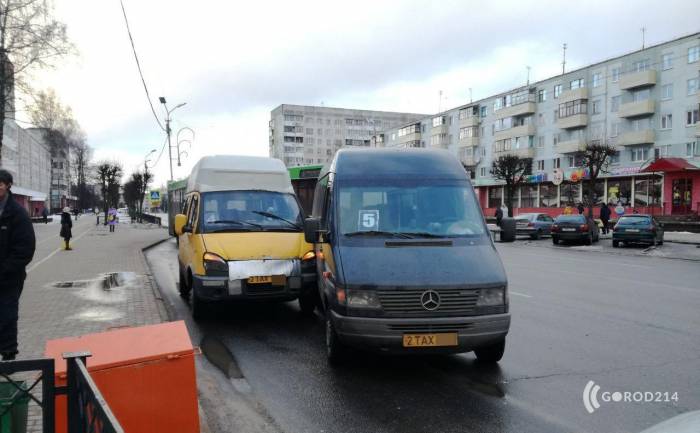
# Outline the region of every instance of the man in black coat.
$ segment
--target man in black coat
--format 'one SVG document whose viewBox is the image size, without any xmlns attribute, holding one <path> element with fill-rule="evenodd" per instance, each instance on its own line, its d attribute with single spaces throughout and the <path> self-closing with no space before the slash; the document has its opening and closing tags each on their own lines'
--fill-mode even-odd
<svg viewBox="0 0 700 433">
<path fill-rule="evenodd" d="M 0 354 L 3 360 L 14 360 L 17 353 L 17 328 L 19 301 L 26 275 L 25 268 L 32 260 L 35 249 L 35 236 L 31 220 L 25 209 L 14 200 L 10 190 L 13 182 L 12 174 L 0 168 Z"/>
<path fill-rule="evenodd" d="M 611 211 L 607 203 L 602 203 L 600 211 L 600 215 L 599 215 L 603 225 L 603 234 L 607 234 L 608 232 L 608 226 L 611 214 Z"/>
</svg>

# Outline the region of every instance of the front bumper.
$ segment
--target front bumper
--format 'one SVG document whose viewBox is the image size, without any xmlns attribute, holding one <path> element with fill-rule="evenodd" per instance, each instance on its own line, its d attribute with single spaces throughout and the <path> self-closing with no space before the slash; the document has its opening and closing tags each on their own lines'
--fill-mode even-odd
<svg viewBox="0 0 700 433">
<path fill-rule="evenodd" d="M 341 342 L 356 348 L 374 350 L 389 353 L 405 354 L 410 353 L 458 353 L 467 352 L 479 347 L 486 346 L 500 341 L 507 335 L 510 324 L 510 313 L 478 316 L 458 317 L 423 318 L 376 318 L 343 316 L 331 310 L 330 314 L 337 334 Z M 446 333 L 447 332 L 458 332 L 458 346 L 409 348 L 403 347 L 403 334 L 412 334 Z"/>
</svg>

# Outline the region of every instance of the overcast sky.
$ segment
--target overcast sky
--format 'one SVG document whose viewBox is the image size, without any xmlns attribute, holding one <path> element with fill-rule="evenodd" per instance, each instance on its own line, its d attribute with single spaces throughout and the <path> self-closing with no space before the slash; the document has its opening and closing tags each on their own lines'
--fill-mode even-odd
<svg viewBox="0 0 700 433">
<path fill-rule="evenodd" d="M 526 65 L 530 65 L 532 82 L 554 75 L 561 69 L 561 44 L 567 42 L 567 70 L 641 48 L 641 26 L 646 27 L 647 45 L 700 31 L 700 2 L 696 1 L 465 1 L 269 1 L 245 2 L 221 0 L 124 0 L 136 47 L 157 115 L 164 119 L 158 96 L 166 96 L 170 107 L 185 101 L 187 105 L 174 112 L 173 132 L 188 125 L 197 135 L 182 168 L 175 166 L 175 178 L 186 176 L 199 156 L 221 153 L 267 156 L 269 111 L 283 103 L 429 113 L 467 103 L 471 87 L 474 100 L 526 83 Z M 68 25 L 69 34 L 81 54 L 36 78 L 38 86 L 55 88 L 62 101 L 72 107 L 95 152 L 95 159 L 118 159 L 129 173 L 142 163 L 150 149 L 161 151 L 165 136 L 151 113 L 135 64 L 118 0 L 56 0 L 56 16 Z M 168 180 L 167 148 L 154 169 L 158 185 Z"/>
</svg>

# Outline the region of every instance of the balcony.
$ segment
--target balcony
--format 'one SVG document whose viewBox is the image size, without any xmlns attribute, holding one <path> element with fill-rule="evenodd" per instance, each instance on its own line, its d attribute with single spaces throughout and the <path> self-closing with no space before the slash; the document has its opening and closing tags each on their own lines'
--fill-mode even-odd
<svg viewBox="0 0 700 433">
<path fill-rule="evenodd" d="M 588 120 L 588 114 L 578 114 L 576 115 L 569 116 L 562 118 L 558 118 L 556 123 L 558 128 L 565 129 L 571 129 L 583 127 L 587 126 Z"/>
<path fill-rule="evenodd" d="M 536 111 L 535 94 L 530 94 L 521 100 L 514 102 L 511 106 L 502 108 L 494 113 L 497 118 L 502 118 L 525 115 L 528 114 L 534 114 Z"/>
<path fill-rule="evenodd" d="M 555 147 L 555 151 L 561 154 L 574 153 L 585 150 L 586 144 L 585 140 L 581 138 L 559 142 Z"/>
<path fill-rule="evenodd" d="M 628 146 L 646 144 L 653 144 L 655 140 L 655 133 L 653 129 L 647 129 L 639 131 L 632 131 L 621 134 L 618 139 L 617 144 L 623 146 Z"/>
<path fill-rule="evenodd" d="M 633 89 L 643 87 L 652 86 L 656 84 L 656 79 L 657 79 L 655 70 L 649 70 L 645 71 L 635 72 L 630 72 L 625 74 L 620 77 L 619 81 L 619 85 L 620 89 L 625 90 Z"/>
<path fill-rule="evenodd" d="M 474 147 L 479 145 L 479 137 L 466 137 L 459 140 L 459 146 L 462 147 Z"/>
<path fill-rule="evenodd" d="M 644 116 L 653 115 L 655 111 L 655 102 L 652 99 L 635 102 L 632 102 L 621 104 L 617 115 L 621 118 L 627 118 Z"/>
<path fill-rule="evenodd" d="M 588 89 L 584 87 L 584 88 L 573 89 L 571 90 L 567 90 L 561 93 L 559 97 L 559 103 L 564 103 L 573 101 L 578 100 L 588 100 Z"/>
<path fill-rule="evenodd" d="M 498 152 L 494 152 L 494 156 L 497 158 L 501 156 L 509 155 L 513 155 L 517 156 L 521 158 L 534 158 L 535 154 L 535 148 L 522 148 L 520 149 L 513 149 L 505 151 Z"/>
<path fill-rule="evenodd" d="M 531 136 L 536 134 L 536 128 L 534 124 L 527 124 L 524 125 L 513 127 L 505 130 L 499 131 L 494 134 L 494 141 L 504 140 L 505 139 L 524 136 Z"/>
<path fill-rule="evenodd" d="M 479 124 L 480 118 L 477 116 L 472 116 L 470 117 L 466 117 L 459 120 L 459 126 L 462 127 L 478 126 Z"/>
<path fill-rule="evenodd" d="M 440 124 L 442 125 L 434 126 L 432 127 L 431 132 L 432 135 L 443 134 L 447 134 L 449 129 L 447 124 Z"/>
<path fill-rule="evenodd" d="M 413 133 L 407 134 L 403 136 L 398 138 L 399 143 L 406 143 L 416 141 L 420 141 L 421 137 L 421 133 L 419 132 L 415 132 Z"/>
</svg>

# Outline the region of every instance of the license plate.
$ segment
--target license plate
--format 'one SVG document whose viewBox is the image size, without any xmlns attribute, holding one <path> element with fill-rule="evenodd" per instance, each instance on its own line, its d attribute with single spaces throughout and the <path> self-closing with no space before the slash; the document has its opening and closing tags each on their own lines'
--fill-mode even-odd
<svg viewBox="0 0 700 433">
<path fill-rule="evenodd" d="M 631 233 L 638 233 L 639 231 L 639 229 L 627 229 L 624 231 Z"/>
<path fill-rule="evenodd" d="M 571 232 L 573 232 L 577 230 L 574 228 L 562 228 L 562 231 Z"/>
<path fill-rule="evenodd" d="M 403 347 L 429 347 L 452 346 L 458 346 L 458 333 L 441 333 L 439 334 L 403 334 Z"/>
<path fill-rule="evenodd" d="M 249 283 L 247 284 L 259 284 L 272 283 L 272 276 L 253 276 L 248 278 L 247 282 Z"/>
</svg>

